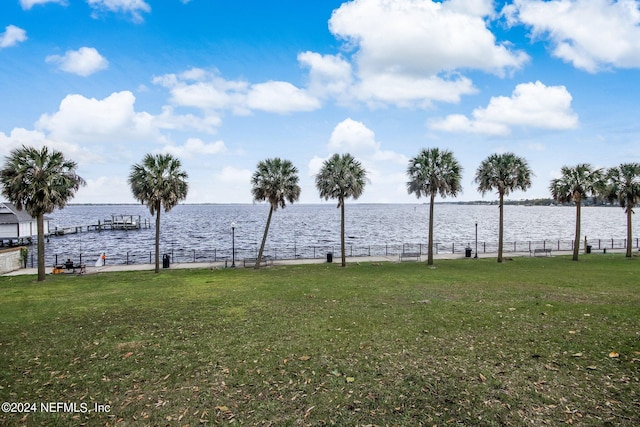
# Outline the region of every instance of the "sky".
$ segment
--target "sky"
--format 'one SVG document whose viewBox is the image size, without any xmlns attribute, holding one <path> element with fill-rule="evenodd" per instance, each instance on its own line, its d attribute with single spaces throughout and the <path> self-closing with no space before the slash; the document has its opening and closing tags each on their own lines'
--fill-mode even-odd
<svg viewBox="0 0 640 427">
<path fill-rule="evenodd" d="M 480 163 L 493 153 L 512 152 L 526 159 L 534 174 L 530 190 L 510 194 L 509 199 L 548 198 L 550 180 L 559 176 L 561 166 L 586 163 L 605 168 L 640 160 L 640 0 L 516 0 L 505 2 L 482 0 L 355 0 L 351 1 L 239 0 L 2 0 L 0 7 L 0 157 L 23 145 L 54 148 L 79 165 L 77 171 L 88 183 L 79 190 L 72 203 L 135 203 L 127 179 L 132 166 L 149 153 L 170 153 L 179 158 L 190 179 L 187 203 L 252 203 L 250 179 L 259 161 L 276 157 L 290 160 L 299 170 L 302 203 L 322 203 L 313 179 L 325 160 L 334 153 L 350 153 L 364 165 L 369 179 L 359 203 L 423 203 L 407 191 L 407 162 L 425 148 L 450 149 L 463 167 L 461 195 L 437 201 L 496 200 L 496 194 L 480 195 L 473 178 Z"/>
</svg>

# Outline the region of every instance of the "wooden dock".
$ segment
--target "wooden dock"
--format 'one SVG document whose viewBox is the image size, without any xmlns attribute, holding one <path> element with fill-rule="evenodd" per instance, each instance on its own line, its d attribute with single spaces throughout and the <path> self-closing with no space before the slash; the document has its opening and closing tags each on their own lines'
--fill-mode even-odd
<svg viewBox="0 0 640 427">
<path fill-rule="evenodd" d="M 50 236 L 61 236 L 71 234 L 75 234 L 83 232 L 97 231 L 98 232 L 110 230 L 137 230 L 149 228 L 151 227 L 150 220 L 139 215 L 112 215 L 110 219 L 99 220 L 94 224 L 90 224 L 67 227 L 56 227 L 50 231 Z"/>
</svg>

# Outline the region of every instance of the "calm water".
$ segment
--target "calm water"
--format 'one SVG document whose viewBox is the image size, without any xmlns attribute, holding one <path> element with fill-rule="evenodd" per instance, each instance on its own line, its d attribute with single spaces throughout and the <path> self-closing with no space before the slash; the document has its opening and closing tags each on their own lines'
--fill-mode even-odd
<svg viewBox="0 0 640 427">
<path fill-rule="evenodd" d="M 180 205 L 161 216 L 161 253 L 173 253 L 175 261 L 200 261 L 229 258 L 232 244 L 231 222 L 235 222 L 235 245 L 237 258 L 253 256 L 260 244 L 268 213 L 268 205 Z M 110 263 L 147 263 L 154 248 L 154 219 L 143 205 L 99 206 L 71 206 L 51 214 L 52 226 L 66 227 L 91 224 L 110 219 L 112 215 L 140 215 L 151 222 L 152 227 L 144 230 L 88 232 L 51 238 L 47 245 L 47 262 L 52 264 L 56 253 L 61 259 L 82 257 L 92 263 L 102 251 L 106 252 Z M 426 246 L 428 229 L 428 205 L 390 204 L 346 204 L 346 233 L 349 249 L 353 255 L 399 253 L 401 245 Z M 274 213 L 267 243 L 267 253 L 278 258 L 321 257 L 328 251 L 339 251 L 340 210 L 333 203 L 310 205 L 291 205 Z M 438 204 L 435 208 L 435 237 L 439 251 L 463 251 L 466 244 L 475 245 L 475 223 L 478 222 L 478 239 L 482 248 L 491 251 L 497 241 L 498 225 L 498 206 Z M 551 246 L 570 244 L 574 234 L 575 207 L 539 207 L 505 206 L 504 242 L 518 242 L 515 249 L 527 251 L 528 242 L 549 241 Z M 600 239 L 609 241 L 626 239 L 626 219 L 623 209 L 618 207 L 584 207 L 582 211 L 582 236 L 588 236 L 590 242 Z M 640 236 L 640 224 L 634 220 L 634 238 Z"/>
</svg>

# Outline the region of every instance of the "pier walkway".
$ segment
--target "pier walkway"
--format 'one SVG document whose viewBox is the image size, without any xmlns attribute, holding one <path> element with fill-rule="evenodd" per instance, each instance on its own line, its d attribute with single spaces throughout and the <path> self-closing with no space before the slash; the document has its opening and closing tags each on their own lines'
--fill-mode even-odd
<svg viewBox="0 0 640 427">
<path fill-rule="evenodd" d="M 49 236 L 61 236 L 71 234 L 94 231 L 99 232 L 109 230 L 126 230 L 124 231 L 146 229 L 151 227 L 150 220 L 139 215 L 112 215 L 110 219 L 98 220 L 97 223 L 62 227 L 57 227 L 50 229 Z"/>
</svg>

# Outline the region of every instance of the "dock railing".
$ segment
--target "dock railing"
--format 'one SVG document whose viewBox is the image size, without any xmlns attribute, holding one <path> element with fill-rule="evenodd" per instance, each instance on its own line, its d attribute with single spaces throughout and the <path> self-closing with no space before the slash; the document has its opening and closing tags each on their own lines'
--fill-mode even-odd
<svg viewBox="0 0 640 427">
<path fill-rule="evenodd" d="M 165 253 L 170 256 L 171 263 L 213 263 L 231 261 L 233 257 L 231 247 L 207 249 L 199 248 L 177 248 L 173 245 L 168 248 L 161 248 L 160 259 Z M 324 259 L 330 251 L 336 259 L 340 253 L 340 244 L 322 245 L 300 246 L 296 245 L 282 246 L 273 245 L 265 247 L 264 256 L 269 256 L 273 260 L 312 259 Z M 378 256 L 395 257 L 404 252 L 410 252 L 428 256 L 428 243 L 405 243 L 403 244 L 380 244 L 364 245 L 348 244 L 345 248 L 347 257 L 357 257 Z M 530 253 L 537 249 L 551 249 L 551 251 L 572 251 L 574 247 L 573 240 L 533 240 L 529 241 L 503 241 L 503 253 Z M 155 260 L 154 250 L 141 250 L 122 252 L 106 252 L 106 263 L 113 265 L 153 264 Z M 47 253 L 45 262 L 47 266 L 57 265 L 69 259 L 76 263 L 83 263 L 93 266 L 101 253 L 81 252 L 83 253 Z M 468 247 L 475 255 L 475 240 L 464 242 L 434 242 L 434 254 L 459 254 L 464 256 Z M 626 239 L 612 239 L 590 239 L 580 242 L 582 252 L 587 244 L 595 251 L 614 249 L 622 250 L 626 248 Z M 235 262 L 257 257 L 258 249 L 257 245 L 251 248 L 235 248 Z M 488 254 L 497 253 L 498 241 L 477 241 L 478 254 Z M 34 267 L 38 264 L 35 250 L 30 250 L 27 261 L 27 267 Z M 635 251 L 639 248 L 640 238 L 634 238 L 632 242 Z"/>
</svg>

